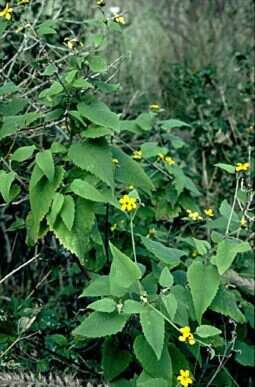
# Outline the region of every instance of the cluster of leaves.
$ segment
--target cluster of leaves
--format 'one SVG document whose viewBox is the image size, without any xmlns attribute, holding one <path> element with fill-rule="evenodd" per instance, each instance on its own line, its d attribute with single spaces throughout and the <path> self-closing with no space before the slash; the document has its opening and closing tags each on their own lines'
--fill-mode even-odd
<svg viewBox="0 0 255 387">
<path fill-rule="evenodd" d="M 2 365 L 8 368 L 28 368 L 44 373 L 60 367 L 77 372 L 79 376 L 90 377 L 109 382 L 111 386 L 173 387 L 181 370 L 187 370 L 195 385 L 239 385 L 238 366 L 253 367 L 250 329 L 254 329 L 253 308 L 250 298 L 253 290 L 247 277 L 253 263 L 251 230 L 253 201 L 251 152 L 234 162 L 250 162 L 241 171 L 224 159 L 218 159 L 215 167 L 233 189 L 216 209 L 214 204 L 221 200 L 201 185 L 200 168 L 186 157 L 192 155 L 192 148 L 184 134 L 194 131 L 189 123 L 170 117 L 156 105 L 128 119 L 121 111 L 114 112 L 105 102 L 105 94 L 118 92 L 120 85 L 110 82 L 110 67 L 102 54 L 108 34 L 121 34 L 121 26 L 99 5 L 97 17 L 90 20 L 68 20 L 68 10 L 53 20 L 44 19 L 44 3 L 27 2 L 22 9 L 18 5 L 13 21 L 1 20 L 2 60 L 3 84 L 0 88 L 0 113 L 1 169 L 0 173 L 1 217 L 6 262 L 14 261 L 15 266 L 22 264 L 20 250 L 27 260 L 32 256 L 37 265 L 31 275 L 33 286 L 29 283 L 29 276 L 18 283 L 18 289 L 11 298 L 4 291 L 0 341 Z M 126 194 L 135 204 L 130 212 L 123 211 L 119 201 Z M 181 329 L 190 328 L 195 345 L 180 340 Z M 12 278 L 6 273 L 3 282 Z M 179 378 L 180 385 L 187 386 L 183 381 Z M 244 379 L 250 383 L 249 374 Z M 65 33 L 72 30 L 71 37 Z"/>
</svg>

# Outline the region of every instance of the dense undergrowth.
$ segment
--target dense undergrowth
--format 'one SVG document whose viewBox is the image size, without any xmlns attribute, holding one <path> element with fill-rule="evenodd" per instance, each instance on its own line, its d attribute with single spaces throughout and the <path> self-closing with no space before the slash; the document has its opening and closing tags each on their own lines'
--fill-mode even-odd
<svg viewBox="0 0 255 387">
<path fill-rule="evenodd" d="M 231 66 L 223 68 L 223 57 L 213 60 L 213 52 L 220 53 L 227 45 L 223 35 L 219 49 L 204 37 L 234 17 L 245 25 L 250 23 L 247 7 L 223 6 L 219 0 L 203 22 L 199 18 L 205 15 L 204 3 L 197 1 L 191 16 L 192 24 L 186 31 L 181 23 L 178 39 L 174 40 L 175 60 L 162 53 L 174 39 L 173 34 L 154 48 L 161 61 L 153 73 L 150 42 L 138 46 L 140 6 L 127 6 L 127 14 L 106 1 L 87 1 L 85 13 L 80 1 L 71 5 L 56 2 L 20 0 L 1 4 L 0 16 L 1 78 L 0 95 L 0 195 L 1 288 L 0 293 L 0 380 L 7 385 L 32 385 L 38 376 L 38 385 L 78 385 L 72 377 L 79 378 L 81 385 L 107 383 L 112 387 L 231 386 L 252 386 L 254 318 L 254 255 L 254 181 L 252 88 L 254 73 L 248 44 L 241 47 L 235 42 L 225 53 Z M 160 36 L 169 27 L 167 3 L 161 0 L 154 16 L 151 2 L 140 21 L 149 20 Z M 195 25 L 200 25 L 203 50 L 199 61 L 198 51 L 187 50 L 178 40 L 194 32 Z M 175 20 L 184 19 L 189 1 L 183 1 L 183 8 L 174 1 Z M 225 27 L 229 35 L 233 28 Z"/>
</svg>

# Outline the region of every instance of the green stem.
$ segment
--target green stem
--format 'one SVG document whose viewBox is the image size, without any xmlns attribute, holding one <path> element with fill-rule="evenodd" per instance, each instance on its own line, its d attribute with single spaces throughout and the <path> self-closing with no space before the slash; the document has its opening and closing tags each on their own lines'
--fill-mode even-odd
<svg viewBox="0 0 255 387">
<path fill-rule="evenodd" d="M 235 191 L 233 202 L 230 213 L 226 229 L 225 235 L 227 236 L 229 234 L 229 230 L 231 222 L 233 216 L 234 210 L 236 203 L 238 191 L 239 185 L 239 177 L 237 177 Z"/>
</svg>

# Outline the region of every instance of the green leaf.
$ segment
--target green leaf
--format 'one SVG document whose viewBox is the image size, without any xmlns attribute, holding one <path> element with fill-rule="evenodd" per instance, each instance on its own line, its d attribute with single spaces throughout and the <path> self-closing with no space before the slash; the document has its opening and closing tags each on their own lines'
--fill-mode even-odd
<svg viewBox="0 0 255 387">
<path fill-rule="evenodd" d="M 94 187 L 94 186 L 87 182 L 83 180 L 79 179 L 75 179 L 72 183 L 70 187 L 71 190 L 77 195 L 85 199 L 91 200 L 92 201 L 104 203 L 108 201 L 107 200 L 101 192 Z"/>
<path fill-rule="evenodd" d="M 107 135 L 111 135 L 113 134 L 112 130 L 109 129 L 104 127 L 90 127 L 81 133 L 82 137 L 89 138 L 96 138 L 103 137 Z"/>
<path fill-rule="evenodd" d="M 123 313 L 128 314 L 137 314 L 141 313 L 144 309 L 144 305 L 140 302 L 138 302 L 134 300 L 126 300 L 125 302 L 124 300 Z"/>
<path fill-rule="evenodd" d="M 61 210 L 64 203 L 64 195 L 60 193 L 56 192 L 54 196 L 51 208 L 51 211 L 49 215 L 48 216 L 51 224 L 54 225 L 55 222 L 57 217 Z"/>
<path fill-rule="evenodd" d="M 167 381 L 161 378 L 150 378 L 146 380 L 141 380 L 140 377 L 137 381 L 137 387 L 169 387 L 169 385 Z"/>
<path fill-rule="evenodd" d="M 115 311 L 116 307 L 116 302 L 111 298 L 105 298 L 98 300 L 90 304 L 89 304 L 87 308 L 92 309 L 99 312 L 111 313 Z"/>
<path fill-rule="evenodd" d="M 218 244 L 217 249 L 216 255 L 213 259 L 213 263 L 215 263 L 217 267 L 219 272 L 221 275 L 225 273 L 231 266 L 235 258 L 238 253 L 243 253 L 247 252 L 251 250 L 251 247 L 249 243 L 238 240 L 230 239 L 225 239 Z"/>
<path fill-rule="evenodd" d="M 173 285 L 174 280 L 173 275 L 172 275 L 167 267 L 165 267 L 162 271 L 159 278 L 159 283 L 162 287 L 169 288 Z"/>
<path fill-rule="evenodd" d="M 187 127 L 191 128 L 192 127 L 188 124 L 180 120 L 176 119 L 168 119 L 170 120 L 165 120 L 160 122 L 161 124 L 162 129 L 166 130 L 170 130 L 176 128 Z"/>
<path fill-rule="evenodd" d="M 99 139 L 95 141 L 89 140 L 88 141 L 71 145 L 69 150 L 68 157 L 74 164 L 80 168 L 85 170 L 95 175 L 107 184 L 112 187 L 114 186 L 113 175 L 112 160 L 112 156 L 110 148 L 106 141 L 103 139 Z"/>
<path fill-rule="evenodd" d="M 88 99 L 88 103 L 81 102 L 78 106 L 78 110 L 82 116 L 86 118 L 90 121 L 100 126 L 106 127 L 114 130 L 119 131 L 119 129 L 120 125 L 118 116 L 113 112 L 103 103 L 96 100 L 93 100 L 89 101 Z"/>
<path fill-rule="evenodd" d="M 39 167 L 44 174 L 48 179 L 51 183 L 53 181 L 55 173 L 55 169 L 54 162 L 51 151 L 49 150 L 44 150 L 46 151 L 39 152 L 36 156 L 36 162 Z"/>
<path fill-rule="evenodd" d="M 129 257 L 124 254 L 111 243 L 110 244 L 110 249 L 113 256 L 110 272 L 110 284 L 111 294 L 118 296 L 123 296 L 133 284 L 141 278 L 142 274 L 140 269 L 138 265 L 132 261 Z"/>
<path fill-rule="evenodd" d="M 22 115 L 6 116 L 3 118 L 3 122 L 1 127 L 0 130 L 0 139 L 10 136 L 17 132 L 19 130 L 29 127 L 30 124 L 35 121 L 39 119 L 42 115 L 42 113 L 36 112 L 30 112 Z"/>
<path fill-rule="evenodd" d="M 116 169 L 116 179 L 122 183 L 128 185 L 132 185 L 136 188 L 140 188 L 145 191 L 150 192 L 154 187 L 152 182 L 148 175 L 144 171 L 142 167 L 135 161 L 120 149 L 116 147 L 112 147 L 112 151 L 113 157 L 117 159 L 119 163 Z"/>
<path fill-rule="evenodd" d="M 99 55 L 92 55 L 87 58 L 90 69 L 95 72 L 101 73 L 107 71 L 107 64 L 106 59 Z"/>
<path fill-rule="evenodd" d="M 192 238 L 193 242 L 194 242 L 195 248 L 199 254 L 199 255 L 203 255 L 207 254 L 208 251 L 211 247 L 209 243 L 205 240 L 201 240 L 194 238 Z"/>
<path fill-rule="evenodd" d="M 245 323 L 246 321 L 245 317 L 238 307 L 236 298 L 234 292 L 230 290 L 224 288 L 220 288 L 210 307 L 210 309 L 225 316 L 229 317 L 235 321 L 241 324 Z"/>
<path fill-rule="evenodd" d="M 136 119 L 135 121 L 138 126 L 142 129 L 146 131 L 150 130 L 152 128 L 153 124 L 153 115 L 150 113 L 141 113 Z"/>
<path fill-rule="evenodd" d="M 241 341 L 237 341 L 235 347 L 235 360 L 240 364 L 245 367 L 255 367 L 255 357 L 254 346 Z"/>
<path fill-rule="evenodd" d="M 29 231 L 29 239 L 31 243 L 34 243 L 38 238 L 39 229 L 40 223 L 45 216 L 49 212 L 50 206 L 55 194 L 55 192 L 61 183 L 64 175 L 64 171 L 62 167 L 57 167 L 55 173 L 54 180 L 51 182 L 43 175 L 41 170 L 37 164 L 35 164 L 31 177 L 29 185 L 29 196 L 32 213 L 32 223 L 33 225 Z"/>
<path fill-rule="evenodd" d="M 75 70 L 68 71 L 65 75 L 65 82 L 68 82 L 66 83 L 71 84 L 74 80 L 78 72 L 79 71 L 75 69 Z"/>
<path fill-rule="evenodd" d="M 11 81 L 9 82 L 7 82 L 0 87 L 0 97 L 17 92 L 18 90 L 19 92 L 19 87 L 16 85 Z"/>
<path fill-rule="evenodd" d="M 163 317 L 147 305 L 144 309 L 142 313 L 140 313 L 140 319 L 142 330 L 147 341 L 150 345 L 154 352 L 158 360 L 161 358 L 163 348 L 164 344 L 165 328 L 165 323 Z"/>
<path fill-rule="evenodd" d="M 39 25 L 37 31 L 40 36 L 47 35 L 49 35 L 56 34 L 57 22 L 56 20 L 48 20 L 40 24 Z"/>
<path fill-rule="evenodd" d="M 15 185 L 13 185 L 13 181 L 14 182 L 16 177 L 16 173 L 12 171 L 8 173 L 4 171 L 0 171 L 0 192 L 5 202 L 8 203 L 10 202 L 18 195 L 19 191 L 19 187 Z"/>
<path fill-rule="evenodd" d="M 186 255 L 186 252 L 178 249 L 170 248 L 165 246 L 159 242 L 150 240 L 149 238 L 141 237 L 142 242 L 147 250 L 151 252 L 154 255 L 162 262 L 167 265 L 169 269 L 171 269 L 179 265 L 180 263 L 180 258 L 185 255 Z"/>
<path fill-rule="evenodd" d="M 149 142 L 142 144 L 141 147 L 142 154 L 145 159 L 158 156 L 159 153 L 166 154 L 167 152 L 167 148 L 160 147 L 156 142 Z"/>
<path fill-rule="evenodd" d="M 15 151 L 11 157 L 12 162 L 13 161 L 22 162 L 30 158 L 33 154 L 35 149 L 36 149 L 35 145 L 31 145 L 33 146 L 28 146 L 20 147 Z"/>
<path fill-rule="evenodd" d="M 110 295 L 110 286 L 109 277 L 107 276 L 100 276 L 90 282 L 88 286 L 84 289 L 80 297 L 91 297 L 102 296 L 106 296 Z"/>
<path fill-rule="evenodd" d="M 158 360 L 154 352 L 150 346 L 142 335 L 137 336 L 134 342 L 134 352 L 136 357 L 141 364 L 146 373 L 152 377 L 158 378 L 162 378 L 168 381 L 168 386 L 172 386 L 172 362 L 166 344 L 164 345 L 161 356 Z"/>
<path fill-rule="evenodd" d="M 196 328 L 195 334 L 196 334 L 201 337 L 204 338 L 215 336 L 221 334 L 221 330 L 213 326 L 209 325 L 200 325 L 200 326 Z"/>
<path fill-rule="evenodd" d="M 198 323 L 201 323 L 201 319 L 204 313 L 211 304 L 216 295 L 219 287 L 220 281 L 220 277 L 217 271 L 216 267 L 209 264 L 204 264 L 198 261 L 194 261 L 189 267 L 187 273 L 187 277 L 190 288 L 196 315 Z M 206 286 L 201 286 L 202 284 L 206 284 Z"/>
<path fill-rule="evenodd" d="M 54 64 L 51 64 L 47 65 L 47 66 L 43 72 L 42 75 L 46 76 L 50 76 L 57 72 L 57 68 Z"/>
<path fill-rule="evenodd" d="M 131 353 L 120 348 L 118 342 L 113 338 L 107 338 L 104 343 L 103 347 L 102 356 L 102 366 L 104 371 L 104 375 L 106 379 L 110 381 L 114 379 L 124 371 L 129 365 L 132 359 Z"/>
<path fill-rule="evenodd" d="M 231 215 L 232 216 L 231 223 L 236 223 L 235 227 L 240 225 L 240 219 L 236 212 L 234 210 L 232 213 L 232 206 L 226 201 L 228 200 L 223 200 L 220 206 L 219 211 L 222 216 L 223 216 L 227 221 Z"/>
<path fill-rule="evenodd" d="M 75 214 L 75 204 L 73 198 L 69 195 L 65 195 L 64 197 L 64 201 L 63 205 L 61 209 L 60 215 L 62 219 L 63 222 L 70 232 L 73 226 Z"/>
<path fill-rule="evenodd" d="M 223 170 L 229 172 L 227 173 L 234 174 L 235 172 L 235 166 L 228 164 L 222 163 L 218 163 L 216 164 L 215 165 L 215 166 Z"/>
<path fill-rule="evenodd" d="M 75 216 L 73 226 L 71 231 L 67 228 L 60 216 L 53 225 L 50 217 L 47 218 L 50 228 L 54 233 L 59 241 L 66 249 L 70 251 L 74 254 L 80 259 L 81 263 L 86 265 L 88 261 L 87 253 L 89 246 L 89 237 L 93 224 L 94 226 L 95 220 L 94 209 L 92 203 L 81 198 L 77 198 L 75 202 Z"/>
<path fill-rule="evenodd" d="M 113 313 L 92 312 L 89 316 L 85 318 L 81 324 L 73 330 L 72 335 L 79 336 L 91 338 L 95 338 L 113 335 L 123 330 L 124 327 L 129 317 L 129 316 L 123 314 L 119 314 L 115 312 Z"/>
<path fill-rule="evenodd" d="M 43 90 L 41 92 L 39 95 L 40 100 L 41 99 L 46 98 L 50 98 L 55 96 L 58 95 L 63 92 L 64 89 L 62 85 L 59 81 L 54 81 L 50 87 Z"/>
<path fill-rule="evenodd" d="M 176 298 L 174 295 L 175 294 L 169 294 L 167 295 L 163 295 L 162 294 L 161 299 L 165 307 L 170 318 L 171 319 L 173 320 L 175 317 L 177 310 L 177 306 L 178 306 Z"/>
</svg>

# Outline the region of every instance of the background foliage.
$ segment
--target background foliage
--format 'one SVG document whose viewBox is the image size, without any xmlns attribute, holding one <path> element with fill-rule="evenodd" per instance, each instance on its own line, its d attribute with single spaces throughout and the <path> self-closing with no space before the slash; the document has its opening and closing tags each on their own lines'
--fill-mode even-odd
<svg viewBox="0 0 255 387">
<path fill-rule="evenodd" d="M 254 291 L 254 230 L 253 153 L 254 121 L 252 106 L 254 75 L 251 34 L 253 9 L 251 1 L 174 1 L 106 1 L 106 7 L 98 7 L 95 1 L 39 1 L 9 2 L 13 9 L 11 20 L 0 16 L 0 80 L 0 135 L 1 147 L 0 194 L 1 289 L 0 294 L 0 345 L 1 377 L 6 384 L 32 383 L 38 375 L 39 382 L 63 385 L 79 385 L 75 378 L 94 383 L 108 383 L 112 386 L 175 386 L 180 369 L 189 370 L 194 386 L 252 386 L 254 315 L 253 297 Z M 189 326 L 195 339 L 194 346 L 179 341 L 180 328 Z M 125 194 L 135 205 L 130 213 L 119 201 Z M 124 15 L 125 25 L 114 22 L 114 12 Z M 249 167 L 238 172 L 235 165 L 247 162 Z M 7 5 L 1 1 L 1 10 Z"/>
</svg>

